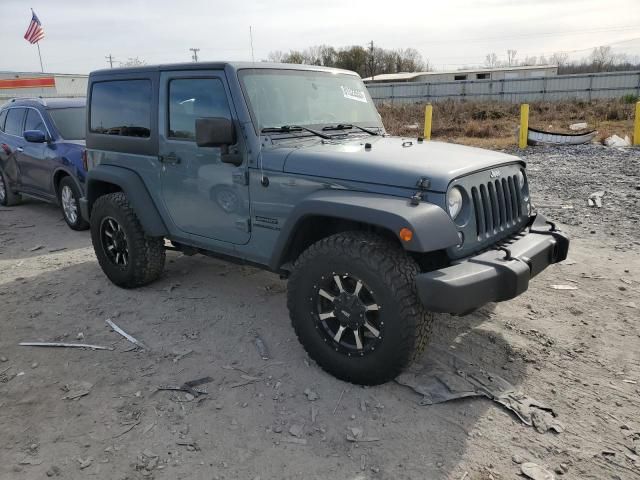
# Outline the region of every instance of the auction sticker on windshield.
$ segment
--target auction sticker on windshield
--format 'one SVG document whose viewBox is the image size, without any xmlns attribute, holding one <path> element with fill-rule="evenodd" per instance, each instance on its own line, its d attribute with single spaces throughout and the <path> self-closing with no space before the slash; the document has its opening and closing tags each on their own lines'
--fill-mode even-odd
<svg viewBox="0 0 640 480">
<path fill-rule="evenodd" d="M 355 89 L 349 87 L 341 86 L 344 98 L 345 98 L 365 103 L 367 103 L 365 92 L 361 90 Z"/>
</svg>

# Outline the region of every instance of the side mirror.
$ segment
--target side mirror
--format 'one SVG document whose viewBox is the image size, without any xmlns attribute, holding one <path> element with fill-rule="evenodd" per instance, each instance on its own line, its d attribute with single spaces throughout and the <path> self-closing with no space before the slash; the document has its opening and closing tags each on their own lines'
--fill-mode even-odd
<svg viewBox="0 0 640 480">
<path fill-rule="evenodd" d="M 47 136 L 43 131 L 39 130 L 28 130 L 23 132 L 23 136 L 26 141 L 33 143 L 45 143 L 47 140 Z"/>
<path fill-rule="evenodd" d="M 232 121 L 226 118 L 216 117 L 200 118 L 196 119 L 195 124 L 196 129 L 195 133 L 197 145 L 201 147 L 223 147 L 223 153 L 226 149 L 224 148 L 236 143 L 236 138 L 235 129 Z"/>
</svg>

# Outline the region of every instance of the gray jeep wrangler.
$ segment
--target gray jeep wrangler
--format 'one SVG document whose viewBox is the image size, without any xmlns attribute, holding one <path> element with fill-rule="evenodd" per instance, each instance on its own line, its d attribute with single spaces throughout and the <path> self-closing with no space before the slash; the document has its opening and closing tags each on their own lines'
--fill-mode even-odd
<svg viewBox="0 0 640 480">
<path fill-rule="evenodd" d="M 389 136 L 361 79 L 353 72 L 311 66 L 244 63 L 196 63 L 96 71 L 89 76 L 86 142 L 89 171 L 85 197 L 80 201 L 84 216 L 90 219 L 92 242 L 100 265 L 112 283 L 128 289 L 154 282 L 162 273 L 166 250 L 177 250 L 189 255 L 199 253 L 257 266 L 289 278 L 288 306 L 295 333 L 311 357 L 324 369 L 343 380 L 363 384 L 380 384 L 397 376 L 427 345 L 433 312 L 465 314 L 489 302 L 509 300 L 527 290 L 529 280 L 549 265 L 566 259 L 569 241 L 552 223 L 532 213 L 524 162 L 514 156 L 456 145 Z"/>
</svg>

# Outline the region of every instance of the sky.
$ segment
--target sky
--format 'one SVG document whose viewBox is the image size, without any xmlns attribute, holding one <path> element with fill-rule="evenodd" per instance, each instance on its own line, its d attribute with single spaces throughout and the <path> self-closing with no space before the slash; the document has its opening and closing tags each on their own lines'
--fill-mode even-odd
<svg viewBox="0 0 640 480">
<path fill-rule="evenodd" d="M 374 0 L 322 0 L 308 3 L 303 0 L 234 1 L 176 0 L 30 0 L 0 0 L 0 18 L 4 21 L 0 33 L 0 71 L 40 71 L 37 48 L 22 38 L 31 19 L 31 6 L 42 22 L 46 36 L 40 43 L 45 72 L 83 73 L 110 66 L 105 57 L 111 53 L 116 63 L 137 57 L 149 64 L 192 61 L 189 48 L 199 48 L 199 60 L 252 60 L 249 27 L 253 29 L 254 60 L 265 60 L 270 51 L 297 49 L 323 44 L 335 46 L 364 45 L 371 41 L 383 48 L 416 48 L 436 70 L 452 69 L 483 64 L 487 53 L 494 52 L 502 59 L 506 59 L 506 49 L 516 49 L 518 59 L 563 51 L 575 59 L 584 57 L 597 45 L 611 45 L 615 52 L 640 57 L 640 0 L 405 0 L 394 7 L 394 2 Z"/>
</svg>

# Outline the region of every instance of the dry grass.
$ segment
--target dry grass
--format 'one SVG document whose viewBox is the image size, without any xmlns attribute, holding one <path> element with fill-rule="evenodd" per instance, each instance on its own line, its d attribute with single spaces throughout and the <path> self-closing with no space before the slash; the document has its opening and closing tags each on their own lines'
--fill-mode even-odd
<svg viewBox="0 0 640 480">
<path fill-rule="evenodd" d="M 505 148 L 516 143 L 516 130 L 519 124 L 519 105 L 499 102 L 471 102 L 447 100 L 433 104 L 433 115 L 432 138 L 446 141 L 490 148 Z M 538 102 L 530 104 L 530 127 L 557 132 L 569 132 L 569 124 L 585 121 L 589 124 L 588 130 L 595 129 L 599 132 L 597 139 L 601 141 L 613 134 L 632 137 L 635 104 L 626 103 L 622 100 L 600 100 L 591 102 L 578 101 L 556 102 Z M 409 105 L 385 105 L 379 106 L 384 125 L 391 134 L 404 136 L 417 136 L 422 134 L 424 118 L 424 104 L 413 104 Z"/>
</svg>

